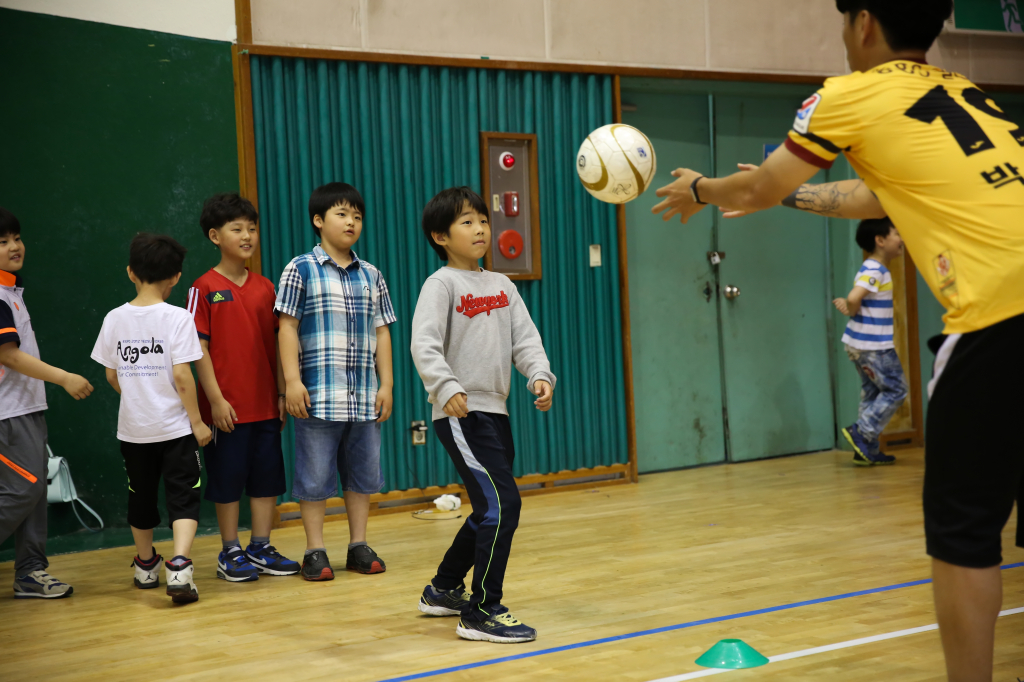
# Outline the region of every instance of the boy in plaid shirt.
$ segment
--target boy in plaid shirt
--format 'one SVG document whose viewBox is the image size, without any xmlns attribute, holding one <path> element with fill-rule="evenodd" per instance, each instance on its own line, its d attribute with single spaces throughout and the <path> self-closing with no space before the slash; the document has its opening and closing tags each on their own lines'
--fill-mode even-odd
<svg viewBox="0 0 1024 682">
<path fill-rule="evenodd" d="M 306 580 L 331 580 L 335 577 L 324 547 L 323 528 L 327 499 L 337 495 L 337 474 L 341 478 L 350 533 L 346 569 L 366 574 L 385 572 L 385 563 L 365 542 L 371 495 L 383 489 L 384 480 L 380 465 L 380 424 L 390 417 L 393 400 L 392 348 L 388 325 L 396 320 L 384 278 L 374 266 L 358 258 L 352 247 L 361 234 L 364 203 L 358 191 L 349 184 L 335 182 L 314 189 L 309 201 L 309 218 L 321 242 L 311 252 L 294 258 L 282 272 L 275 310 L 280 319 L 279 345 L 286 386 L 286 409 L 295 419 L 295 469 L 292 496 L 299 500 L 307 545 L 301 571 Z"/>
</svg>

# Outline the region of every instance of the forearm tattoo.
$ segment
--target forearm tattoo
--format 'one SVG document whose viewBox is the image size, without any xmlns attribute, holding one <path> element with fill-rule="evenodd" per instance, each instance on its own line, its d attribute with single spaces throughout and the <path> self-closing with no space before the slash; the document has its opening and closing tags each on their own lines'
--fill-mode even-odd
<svg viewBox="0 0 1024 682">
<path fill-rule="evenodd" d="M 805 184 L 782 200 L 782 205 L 829 217 L 841 217 L 848 204 L 852 202 L 857 194 L 867 188 L 862 181 L 854 185 L 851 189 L 844 191 L 838 182 L 811 185 Z"/>
</svg>

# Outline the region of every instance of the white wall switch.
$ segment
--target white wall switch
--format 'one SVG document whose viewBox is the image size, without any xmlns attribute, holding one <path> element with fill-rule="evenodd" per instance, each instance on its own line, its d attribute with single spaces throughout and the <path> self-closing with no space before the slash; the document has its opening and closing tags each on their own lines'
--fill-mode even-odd
<svg viewBox="0 0 1024 682">
<path fill-rule="evenodd" d="M 589 246 L 590 267 L 599 267 L 602 265 L 601 246 L 600 244 L 593 244 Z"/>
</svg>

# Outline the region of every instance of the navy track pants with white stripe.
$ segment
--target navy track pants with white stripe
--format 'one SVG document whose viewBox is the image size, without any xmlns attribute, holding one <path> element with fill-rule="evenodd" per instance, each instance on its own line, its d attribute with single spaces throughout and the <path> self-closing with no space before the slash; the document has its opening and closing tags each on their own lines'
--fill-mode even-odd
<svg viewBox="0 0 1024 682">
<path fill-rule="evenodd" d="M 464 619 L 480 620 L 508 611 L 501 604 L 503 583 L 513 537 L 519 521 L 521 506 L 521 498 L 513 475 L 512 466 L 515 454 L 510 423 L 507 415 L 478 412 L 471 412 L 465 419 L 445 418 L 434 422 L 435 432 L 451 458 L 465 485 L 473 511 L 467 518 L 441 563 L 432 584 L 437 589 L 453 589 L 463 584 L 469 569 L 473 568 L 472 596 L 462 615 Z"/>
</svg>

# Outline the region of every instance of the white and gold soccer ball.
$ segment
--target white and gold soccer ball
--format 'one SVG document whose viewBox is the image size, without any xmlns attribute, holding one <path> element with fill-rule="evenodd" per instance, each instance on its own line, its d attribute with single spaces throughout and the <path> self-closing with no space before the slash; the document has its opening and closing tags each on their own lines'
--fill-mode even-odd
<svg viewBox="0 0 1024 682">
<path fill-rule="evenodd" d="M 576 167 L 581 183 L 592 196 L 605 203 L 620 204 L 633 200 L 646 190 L 656 171 L 656 161 L 654 149 L 649 139 L 640 130 L 624 124 L 609 124 L 591 132 L 581 146 L 577 155 Z"/>
</svg>

